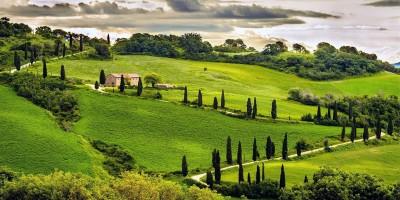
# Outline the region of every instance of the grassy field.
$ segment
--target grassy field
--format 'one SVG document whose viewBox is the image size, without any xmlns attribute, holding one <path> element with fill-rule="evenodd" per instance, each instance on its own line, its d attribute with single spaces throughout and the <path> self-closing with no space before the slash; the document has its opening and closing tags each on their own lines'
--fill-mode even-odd
<svg viewBox="0 0 400 200">
<path fill-rule="evenodd" d="M 344 147 L 329 153 L 318 154 L 312 157 L 298 160 L 284 162 L 278 161 L 265 162 L 266 177 L 279 181 L 281 163 L 283 163 L 285 168 L 286 180 L 289 186 L 302 183 L 306 174 L 311 181 L 313 173 L 324 166 L 341 169 L 350 172 L 367 173 L 383 179 L 388 183 L 394 183 L 398 181 L 400 177 L 400 170 L 398 167 L 398 163 L 400 163 L 400 157 L 396 156 L 400 150 L 400 146 L 398 141 L 392 141 L 391 144 L 383 145 L 365 145 L 361 143 Z M 222 174 L 222 180 L 226 182 L 237 182 L 238 179 L 237 170 L 224 171 Z M 249 171 L 253 180 L 255 177 L 256 165 L 244 166 L 245 176 Z"/>
<path fill-rule="evenodd" d="M 57 169 L 75 172 L 80 172 L 93 175 L 97 173 L 101 173 L 101 157 L 91 149 L 90 144 L 80 136 L 71 133 L 67 133 L 61 130 L 48 112 L 38 107 L 21 97 L 16 96 L 15 92 L 11 89 L 0 85 L 0 92 L 1 96 L 0 101 L 0 130 L 1 134 L 0 145 L 0 166 L 5 166 L 17 171 L 28 173 L 47 173 Z"/>
<path fill-rule="evenodd" d="M 48 64 L 48 68 L 49 74 L 58 75 L 61 63 L 65 65 L 67 76 L 72 77 L 76 77 L 93 82 L 98 79 L 100 70 L 104 69 L 106 73 L 138 73 L 143 76 L 152 72 L 159 74 L 162 78 L 163 82 L 174 84 L 180 86 L 188 85 L 190 101 L 197 98 L 198 89 L 202 89 L 203 93 L 203 103 L 211 105 L 214 96 L 220 97 L 220 91 L 224 88 L 226 96 L 226 105 L 231 108 L 245 110 L 246 101 L 248 97 L 257 97 L 259 114 L 270 116 L 271 101 L 276 98 L 278 102 L 278 117 L 285 118 L 289 117 L 299 119 L 304 113 L 316 113 L 316 108 L 299 104 L 299 103 L 287 100 L 288 90 L 297 87 L 308 90 L 318 95 L 322 96 L 328 93 L 339 95 L 373 95 L 377 94 L 392 95 L 400 95 L 400 76 L 389 73 L 383 73 L 368 77 L 355 78 L 336 81 L 316 82 L 300 78 L 294 75 L 284 73 L 258 66 L 250 65 L 204 62 L 136 55 L 131 56 L 116 56 L 113 60 L 107 61 L 93 60 L 67 59 L 55 61 Z M 168 91 L 161 91 L 164 99 L 174 101 L 182 101 L 183 91 L 179 90 L 170 90 Z M 41 64 L 38 63 L 36 69 L 30 69 L 30 70 L 41 74 Z M 207 71 L 203 70 L 207 67 Z"/>
<path fill-rule="evenodd" d="M 214 148 L 220 149 L 224 161 L 226 137 L 231 135 L 234 155 L 236 155 L 237 143 L 241 140 L 246 161 L 251 159 L 252 138 L 257 137 L 260 154 L 265 155 L 264 147 L 267 136 L 271 136 L 276 145 L 277 152 L 280 152 L 282 140 L 285 132 L 289 134 L 289 145 L 291 152 L 294 152 L 294 145 L 300 138 L 304 138 L 311 143 L 322 145 L 323 138 L 329 137 L 332 142 L 336 142 L 341 130 L 339 127 L 327 127 L 304 123 L 269 122 L 238 119 L 225 116 L 219 112 L 188 107 L 167 102 L 152 100 L 147 100 L 135 97 L 99 93 L 87 90 L 77 90 L 76 94 L 79 98 L 82 119 L 74 127 L 73 131 L 93 139 L 99 139 L 106 142 L 120 145 L 134 156 L 139 165 L 145 166 L 148 170 L 161 171 L 169 171 L 180 170 L 181 156 L 187 155 L 190 169 L 199 168 L 209 168 L 211 160 L 211 153 Z"/>
</svg>

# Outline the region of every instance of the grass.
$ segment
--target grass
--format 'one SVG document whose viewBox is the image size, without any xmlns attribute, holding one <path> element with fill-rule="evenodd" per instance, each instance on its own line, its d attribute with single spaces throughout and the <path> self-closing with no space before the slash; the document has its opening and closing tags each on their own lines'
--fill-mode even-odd
<svg viewBox="0 0 400 200">
<path fill-rule="evenodd" d="M 0 101 L 0 128 L 1 132 L 0 147 L 0 166 L 5 166 L 17 171 L 27 173 L 48 173 L 56 169 L 74 172 L 80 172 L 93 175 L 97 173 L 101 173 L 101 169 L 96 166 L 100 162 L 97 154 L 88 148 L 86 141 L 81 137 L 74 134 L 62 131 L 48 112 L 38 107 L 21 97 L 16 96 L 15 92 L 10 88 L 0 85 L 0 92 L 1 96 Z"/>
<path fill-rule="evenodd" d="M 290 186 L 303 183 L 304 177 L 306 174 L 311 182 L 312 180 L 313 174 L 322 167 L 338 168 L 348 172 L 367 173 L 375 176 L 384 180 L 388 183 L 396 183 L 400 177 L 400 169 L 397 167 L 400 162 L 400 156 L 395 156 L 400 150 L 400 146 L 398 141 L 393 141 L 389 144 L 383 145 L 365 145 L 360 143 L 343 147 L 330 153 L 322 153 L 311 157 L 298 160 L 282 162 L 283 161 L 277 161 L 265 162 L 266 177 L 279 181 L 280 169 L 281 165 L 284 164 L 287 184 Z M 225 171 L 222 174 L 222 181 L 227 182 L 237 182 L 238 179 L 237 174 L 238 174 L 237 169 L 233 170 Z M 247 166 L 244 166 L 244 173 L 246 176 L 250 172 L 253 179 L 255 179 L 256 165 L 251 165 Z"/>
<path fill-rule="evenodd" d="M 276 145 L 277 152 L 280 151 L 283 138 L 285 131 L 289 136 L 289 145 L 291 152 L 294 152 L 294 144 L 301 138 L 305 138 L 311 143 L 322 145 L 323 138 L 329 137 L 332 142 L 336 142 L 341 130 L 339 127 L 327 127 L 304 123 L 268 122 L 238 119 L 225 116 L 219 112 L 188 107 L 167 102 L 152 100 L 147 100 L 135 97 L 107 94 L 102 94 L 92 91 L 82 89 L 74 91 L 79 98 L 82 119 L 75 125 L 73 131 L 78 134 L 94 139 L 98 139 L 110 144 L 117 144 L 131 153 L 139 165 L 145 166 L 149 171 L 173 171 L 180 170 L 181 160 L 183 154 L 187 156 L 190 169 L 200 168 L 205 169 L 210 167 L 211 153 L 214 148 L 219 149 L 224 161 L 226 140 L 227 136 L 231 135 L 234 155 L 236 155 L 237 143 L 241 139 L 245 160 L 251 159 L 251 152 L 253 137 L 257 138 L 260 154 L 264 155 L 264 147 L 267 136 L 271 136 Z"/>
<path fill-rule="evenodd" d="M 106 74 L 111 73 L 133 72 L 141 74 L 143 76 L 153 72 L 159 74 L 162 78 L 163 82 L 183 86 L 187 85 L 189 90 L 189 99 L 193 101 L 197 98 L 198 89 L 202 89 L 203 95 L 203 102 L 212 106 L 213 96 L 220 97 L 221 90 L 224 89 L 226 97 L 226 104 L 229 108 L 245 110 L 247 97 L 257 97 L 258 107 L 259 114 L 270 116 L 271 101 L 277 98 L 278 106 L 278 117 L 287 119 L 289 116 L 293 119 L 298 119 L 303 115 L 307 113 L 316 113 L 316 108 L 287 100 L 288 90 L 297 87 L 308 90 L 318 95 L 323 96 L 327 93 L 333 94 L 337 96 L 348 95 L 374 95 L 378 94 L 391 95 L 400 95 L 400 76 L 386 72 L 367 77 L 354 78 L 337 81 L 331 81 L 319 82 L 303 79 L 293 75 L 280 72 L 263 67 L 251 65 L 205 62 L 156 57 L 139 55 L 123 56 L 116 55 L 113 60 L 106 61 L 85 59 L 64 59 L 55 61 L 48 63 L 48 68 L 49 74 L 58 75 L 61 64 L 65 64 L 67 77 L 75 77 L 90 81 L 92 83 L 98 79 L 100 70 L 104 69 Z M 181 101 L 183 97 L 183 90 L 170 90 L 168 91 L 161 91 L 164 99 L 172 101 Z M 30 70 L 41 74 L 41 64 L 37 63 L 36 68 Z M 207 67 L 207 71 L 203 70 Z"/>
</svg>

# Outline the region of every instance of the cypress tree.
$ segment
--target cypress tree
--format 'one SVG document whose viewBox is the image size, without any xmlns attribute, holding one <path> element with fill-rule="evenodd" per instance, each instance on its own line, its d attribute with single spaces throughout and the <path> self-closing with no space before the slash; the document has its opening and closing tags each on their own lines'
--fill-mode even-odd
<svg viewBox="0 0 400 200">
<path fill-rule="evenodd" d="M 206 180 L 207 185 L 211 188 L 213 187 L 213 183 L 214 183 L 213 179 L 213 175 L 212 175 L 211 171 L 207 171 Z"/>
<path fill-rule="evenodd" d="M 256 138 L 254 138 L 253 143 L 252 160 L 255 161 L 256 161 L 258 156 L 257 157 L 258 151 L 256 142 Z"/>
<path fill-rule="evenodd" d="M 188 104 L 188 95 L 187 86 L 185 86 L 184 91 L 184 95 L 183 102 L 184 104 Z"/>
<path fill-rule="evenodd" d="M 142 96 L 141 95 L 143 91 L 143 86 L 142 82 L 141 77 L 139 77 L 138 86 L 137 87 L 137 91 L 136 95 L 138 96 Z"/>
<path fill-rule="evenodd" d="M 393 133 L 393 122 L 391 117 L 390 116 L 388 120 L 387 133 L 390 135 L 394 134 Z"/>
<path fill-rule="evenodd" d="M 62 52 L 62 57 L 65 57 L 66 53 L 66 45 L 64 42 Z"/>
<path fill-rule="evenodd" d="M 237 162 L 238 164 L 242 164 L 242 148 L 240 140 L 238 144 L 237 158 Z"/>
<path fill-rule="evenodd" d="M 369 134 L 368 125 L 365 124 L 364 126 L 363 137 L 363 141 L 366 142 L 367 142 L 369 138 Z"/>
<path fill-rule="evenodd" d="M 272 153 L 271 152 L 272 157 L 275 157 L 275 145 L 273 141 L 272 143 L 272 147 L 271 151 Z"/>
<path fill-rule="evenodd" d="M 251 118 L 252 113 L 252 109 L 251 100 L 249 97 L 247 101 L 247 107 L 246 105 L 247 109 L 246 116 L 247 118 Z"/>
<path fill-rule="evenodd" d="M 331 117 L 331 109 L 329 103 L 328 106 L 327 119 L 329 119 L 330 121 Z"/>
<path fill-rule="evenodd" d="M 99 80 L 100 84 L 103 85 L 105 84 L 106 80 L 106 78 L 104 70 L 102 69 L 100 73 Z"/>
<path fill-rule="evenodd" d="M 33 48 L 33 53 L 35 61 L 38 56 L 38 53 L 36 48 Z"/>
<path fill-rule="evenodd" d="M 322 116 L 321 115 L 321 110 L 320 105 L 318 105 L 316 118 L 318 123 L 322 122 L 321 121 Z"/>
<path fill-rule="evenodd" d="M 251 179 L 250 172 L 248 172 L 247 179 L 248 184 L 250 185 L 251 183 Z"/>
<path fill-rule="evenodd" d="M 61 41 L 57 40 L 55 45 L 54 54 L 57 58 L 59 56 L 60 46 L 60 42 Z"/>
<path fill-rule="evenodd" d="M 333 116 L 333 120 L 334 120 L 338 122 L 338 108 L 337 103 L 338 102 L 334 101 L 334 107 Z"/>
<path fill-rule="evenodd" d="M 218 102 L 217 97 L 214 97 L 213 104 L 213 108 L 216 109 L 218 108 Z"/>
<path fill-rule="evenodd" d="M 216 157 L 217 151 L 215 148 L 212 152 L 212 167 L 215 168 L 216 166 Z"/>
<path fill-rule="evenodd" d="M 198 102 L 197 103 L 198 107 L 202 107 L 203 104 L 202 99 L 202 93 L 200 89 L 198 92 Z"/>
<path fill-rule="evenodd" d="M 252 119 L 255 119 L 257 115 L 257 104 L 256 97 L 254 97 L 253 109 L 252 114 Z"/>
<path fill-rule="evenodd" d="M 231 139 L 229 135 L 227 139 L 226 150 L 226 159 L 228 164 L 233 164 L 232 155 Z"/>
<path fill-rule="evenodd" d="M 188 166 L 185 154 L 182 158 L 182 174 L 185 178 L 188 174 Z"/>
<path fill-rule="evenodd" d="M 283 164 L 282 163 L 280 177 L 279 188 L 285 188 L 286 184 L 285 176 L 285 172 Z"/>
<path fill-rule="evenodd" d="M 346 127 L 347 126 L 343 125 L 341 135 L 341 141 L 344 141 L 345 139 L 345 135 Z"/>
<path fill-rule="evenodd" d="M 284 140 L 283 139 L 282 154 L 282 159 L 287 160 L 288 158 L 288 142 L 287 133 L 285 133 Z"/>
<path fill-rule="evenodd" d="M 354 141 L 356 137 L 356 124 L 355 117 L 353 117 L 353 120 L 351 133 L 350 138 L 351 142 L 355 142 Z"/>
<path fill-rule="evenodd" d="M 266 155 L 267 159 L 271 159 L 272 155 L 272 141 L 270 136 L 267 137 L 266 150 Z"/>
<path fill-rule="evenodd" d="M 244 175 L 242 163 L 239 163 L 238 178 L 238 182 L 240 183 L 244 182 Z"/>
<path fill-rule="evenodd" d="M 73 38 L 72 33 L 69 33 L 69 48 L 72 49 L 73 47 Z"/>
<path fill-rule="evenodd" d="M 272 102 L 271 111 L 271 117 L 274 119 L 278 118 L 277 117 L 277 106 L 275 98 Z"/>
<path fill-rule="evenodd" d="M 83 50 L 83 37 L 81 33 L 80 35 L 79 48 L 80 52 L 84 51 Z"/>
<path fill-rule="evenodd" d="M 222 90 L 221 95 L 221 108 L 224 109 L 225 107 L 225 99 L 224 90 Z"/>
<path fill-rule="evenodd" d="M 376 138 L 379 139 L 381 138 L 381 123 L 379 114 L 376 121 L 375 130 Z"/>
<path fill-rule="evenodd" d="M 265 179 L 265 170 L 264 161 L 262 164 L 262 181 L 266 180 Z"/>
<path fill-rule="evenodd" d="M 30 61 L 31 65 L 34 63 L 35 59 L 33 50 L 31 50 L 30 53 Z"/>
<path fill-rule="evenodd" d="M 43 58 L 42 61 L 43 65 L 42 74 L 43 78 L 46 78 L 47 76 L 47 67 L 45 58 Z"/>
<path fill-rule="evenodd" d="M 259 184 L 261 181 L 260 169 L 259 165 L 257 165 L 256 174 L 256 184 Z"/>
<path fill-rule="evenodd" d="M 24 59 L 27 60 L 28 58 L 28 45 L 29 44 L 25 43 L 24 48 Z"/>
<path fill-rule="evenodd" d="M 304 183 L 308 183 L 308 178 L 306 174 L 304 178 Z"/>
<path fill-rule="evenodd" d="M 125 88 L 125 82 L 124 77 L 125 76 L 121 75 L 121 79 L 119 88 L 120 92 L 124 92 Z"/>
<path fill-rule="evenodd" d="M 99 90 L 99 85 L 98 81 L 96 81 L 94 86 L 95 86 L 96 91 L 98 88 Z"/>
<path fill-rule="evenodd" d="M 19 71 L 21 68 L 21 63 L 20 58 L 16 51 L 14 53 L 14 65 L 17 71 Z"/>
<path fill-rule="evenodd" d="M 66 76 L 65 77 L 65 72 L 64 65 L 61 65 L 60 74 L 60 78 L 61 80 L 65 80 Z"/>
<path fill-rule="evenodd" d="M 110 37 L 108 33 L 107 38 L 107 42 L 109 46 L 111 42 L 110 41 Z"/>
<path fill-rule="evenodd" d="M 351 102 L 349 102 L 349 105 L 348 114 L 350 120 L 353 116 L 352 106 Z"/>
<path fill-rule="evenodd" d="M 221 176 L 220 160 L 220 156 L 219 151 L 216 152 L 215 165 L 215 169 L 214 167 L 215 175 L 215 182 L 216 184 L 220 184 Z"/>
<path fill-rule="evenodd" d="M 301 154 L 302 147 L 300 142 L 297 142 L 296 145 L 296 151 L 298 158 L 299 156 L 300 158 Z"/>
</svg>

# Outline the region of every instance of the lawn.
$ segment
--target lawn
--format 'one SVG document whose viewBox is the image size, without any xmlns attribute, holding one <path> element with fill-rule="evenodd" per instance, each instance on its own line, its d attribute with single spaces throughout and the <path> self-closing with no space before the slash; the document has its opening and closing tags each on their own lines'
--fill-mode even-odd
<svg viewBox="0 0 400 200">
<path fill-rule="evenodd" d="M 400 156 L 396 156 L 400 150 L 400 145 L 398 141 L 392 141 L 391 144 L 383 145 L 365 145 L 361 143 L 340 148 L 340 149 L 330 153 L 322 153 L 308 158 L 297 160 L 284 162 L 280 161 L 265 162 L 266 177 L 279 181 L 280 172 L 280 168 L 283 162 L 285 168 L 286 180 L 289 186 L 302 183 L 306 174 L 311 181 L 314 172 L 318 170 L 323 166 L 342 169 L 348 172 L 367 173 L 378 177 L 384 180 L 388 183 L 394 183 L 398 181 L 400 177 L 400 169 L 397 167 L 400 162 Z M 222 181 L 229 182 L 237 182 L 238 178 L 237 168 L 234 170 L 224 171 L 222 174 Z M 247 173 L 250 172 L 253 179 L 255 179 L 256 165 L 250 165 L 248 166 L 244 166 L 244 173 L 247 177 Z"/>
<path fill-rule="evenodd" d="M 105 142 L 119 145 L 130 152 L 139 164 L 152 171 L 173 171 L 180 170 L 181 160 L 182 155 L 187 156 L 190 169 L 200 168 L 204 169 L 210 167 L 211 153 L 214 148 L 219 149 L 224 161 L 225 153 L 226 138 L 231 135 L 234 155 L 236 155 L 237 143 L 241 139 L 245 160 L 251 159 L 252 138 L 257 137 L 260 154 L 265 155 L 264 147 L 267 136 L 271 136 L 276 145 L 277 152 L 280 152 L 282 140 L 285 132 L 288 133 L 290 150 L 294 153 L 294 145 L 300 138 L 304 138 L 311 143 L 315 143 L 321 146 L 324 138 L 329 137 L 332 142 L 336 142 L 341 130 L 339 127 L 333 127 L 319 126 L 307 123 L 291 122 L 270 122 L 238 119 L 229 117 L 213 110 L 193 108 L 168 102 L 144 99 L 136 97 L 98 93 L 94 91 L 81 89 L 74 92 L 79 98 L 81 117 L 80 121 L 75 124 L 73 132 L 83 135 L 92 139 L 99 139 Z"/>
<path fill-rule="evenodd" d="M 252 65 L 233 64 L 184 60 L 140 55 L 122 56 L 116 55 L 113 60 L 106 61 L 86 59 L 77 59 L 71 58 L 54 61 L 48 63 L 48 68 L 49 74 L 58 75 L 61 63 L 65 65 L 67 77 L 75 77 L 90 81 L 92 83 L 98 79 L 100 70 L 104 69 L 106 73 L 138 73 L 143 76 L 152 72 L 159 74 L 162 78 L 162 82 L 174 84 L 180 86 L 188 86 L 190 100 L 196 100 L 198 89 L 201 89 L 203 93 L 203 102 L 211 106 L 214 96 L 219 98 L 222 89 L 225 89 L 226 101 L 227 107 L 236 109 L 245 110 L 247 97 L 257 97 L 258 109 L 260 114 L 270 116 L 271 101 L 277 98 L 278 106 L 278 117 L 299 119 L 304 113 L 316 113 L 316 107 L 307 106 L 291 101 L 287 101 L 288 90 L 297 87 L 308 90 L 318 95 L 322 96 L 328 93 L 339 95 L 374 95 L 378 94 L 391 95 L 400 95 L 400 76 L 385 72 L 368 77 L 353 78 L 337 81 L 331 81 L 319 82 L 303 79 L 296 76 L 280 72 L 263 67 Z M 183 91 L 179 90 L 171 90 L 167 91 L 161 91 L 164 99 L 172 101 L 181 101 L 183 97 Z M 36 68 L 30 70 L 36 73 L 41 73 L 41 64 L 37 63 Z M 203 68 L 207 68 L 206 72 Z"/>
<path fill-rule="evenodd" d="M 48 112 L 38 107 L 21 97 L 18 97 L 13 90 L 7 87 L 0 85 L 0 92 L 1 96 L 0 101 L 0 153 L 0 166 L 4 166 L 20 172 L 29 173 L 48 173 L 56 169 L 74 172 L 80 172 L 93 175 L 101 171 L 101 163 L 99 155 L 90 148 L 89 144 L 80 136 L 62 131 Z"/>
</svg>

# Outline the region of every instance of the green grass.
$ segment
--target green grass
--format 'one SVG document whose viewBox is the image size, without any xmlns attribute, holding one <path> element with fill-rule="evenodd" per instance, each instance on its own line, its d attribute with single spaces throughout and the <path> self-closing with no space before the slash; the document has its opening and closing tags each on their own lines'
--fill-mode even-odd
<svg viewBox="0 0 400 200">
<path fill-rule="evenodd" d="M 306 174 L 311 182 L 313 174 L 323 166 L 342 169 L 348 172 L 367 173 L 375 176 L 384 180 L 388 183 L 394 183 L 398 181 L 400 177 L 400 169 L 397 167 L 400 162 L 400 157 L 396 156 L 400 150 L 400 145 L 398 141 L 385 145 L 365 145 L 361 143 L 354 145 L 350 145 L 330 153 L 317 154 L 315 156 L 298 160 L 284 162 L 278 161 L 265 162 L 266 177 L 279 181 L 280 171 L 280 166 L 284 163 L 287 184 L 291 186 L 295 184 L 302 184 L 304 177 Z M 222 181 L 229 182 L 237 182 L 238 178 L 238 174 L 237 169 L 233 170 L 225 171 L 222 174 Z M 244 173 L 247 177 L 247 173 L 250 172 L 253 179 L 255 178 L 256 165 L 244 166 Z"/>
<path fill-rule="evenodd" d="M 241 139 L 245 160 L 251 159 L 252 138 L 257 137 L 260 154 L 265 155 L 264 147 L 267 136 L 271 136 L 276 145 L 277 152 L 280 151 L 284 133 L 288 131 L 290 151 L 294 153 L 294 144 L 301 138 L 305 138 L 311 143 L 322 145 L 323 138 L 330 137 L 332 142 L 336 141 L 341 129 L 337 127 L 327 127 L 304 123 L 269 122 L 238 119 L 225 116 L 219 112 L 188 107 L 167 102 L 152 100 L 147 100 L 135 97 L 99 93 L 87 90 L 76 90 L 76 94 L 79 98 L 81 117 L 80 121 L 75 124 L 73 131 L 93 139 L 99 139 L 105 142 L 120 145 L 131 153 L 140 165 L 144 166 L 153 171 L 171 171 L 180 170 L 181 160 L 182 155 L 187 156 L 190 169 L 199 168 L 204 169 L 210 167 L 211 153 L 214 148 L 219 149 L 223 160 L 225 156 L 225 144 L 227 136 L 232 136 L 233 150 L 235 156 L 238 142 Z"/>
<path fill-rule="evenodd" d="M 98 164 L 101 164 L 99 156 L 89 148 L 87 143 L 83 138 L 72 133 L 68 133 L 61 130 L 48 112 L 38 107 L 21 97 L 16 96 L 15 92 L 11 89 L 0 85 L 0 92 L 1 96 L 0 101 L 0 133 L 1 137 L 0 142 L 0 166 L 6 166 L 16 171 L 28 173 L 48 173 L 56 169 L 74 172 L 80 172 L 93 175 L 101 171 Z"/>
<path fill-rule="evenodd" d="M 159 74 L 162 78 L 163 82 L 174 84 L 180 86 L 188 85 L 190 101 L 197 98 L 198 89 L 202 89 L 203 93 L 203 102 L 211 106 L 214 96 L 219 98 L 221 90 L 224 89 L 226 96 L 226 105 L 230 108 L 245 110 L 246 101 L 248 97 L 257 97 L 258 105 L 258 110 L 260 114 L 270 116 L 271 101 L 276 98 L 278 102 L 278 117 L 285 118 L 289 117 L 299 119 L 304 113 L 316 113 L 316 107 L 307 106 L 291 101 L 287 101 L 288 90 L 297 87 L 309 90 L 318 95 L 323 96 L 327 93 L 338 95 L 374 95 L 378 94 L 391 95 L 400 95 L 400 76 L 385 72 L 368 77 L 355 78 L 336 81 L 317 82 L 300 78 L 294 75 L 284 73 L 258 66 L 250 65 L 219 63 L 194 61 L 137 55 L 129 56 L 115 56 L 114 60 L 105 61 L 85 59 L 64 59 L 48 63 L 48 68 L 49 74 L 58 75 L 61 63 L 65 65 L 67 76 L 80 78 L 94 83 L 98 78 L 100 70 L 104 69 L 106 73 L 120 73 L 125 72 L 138 73 L 143 76 L 152 72 Z M 183 91 L 179 90 L 171 90 L 167 91 L 161 91 L 164 99 L 172 101 L 181 101 L 183 97 Z M 36 69 L 30 69 L 30 70 L 41 74 L 41 65 L 39 62 Z M 206 66 L 207 71 L 203 71 Z"/>
</svg>

